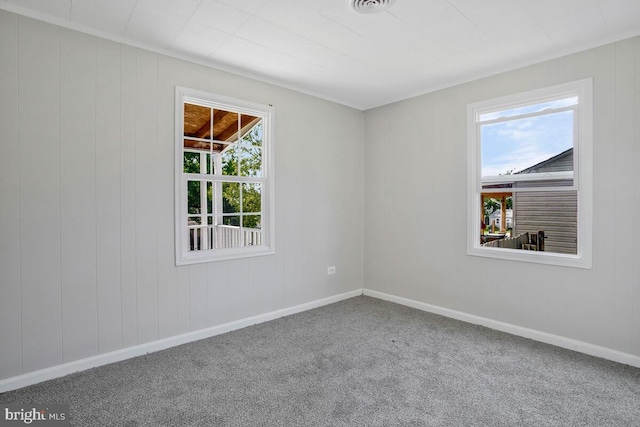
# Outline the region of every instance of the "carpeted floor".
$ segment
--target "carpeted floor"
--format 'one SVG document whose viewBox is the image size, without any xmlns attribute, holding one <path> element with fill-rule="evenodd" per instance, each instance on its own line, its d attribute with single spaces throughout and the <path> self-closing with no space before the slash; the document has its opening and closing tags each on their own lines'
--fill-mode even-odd
<svg viewBox="0 0 640 427">
<path fill-rule="evenodd" d="M 0 403 L 70 404 L 73 426 L 502 426 L 640 426 L 640 369 L 611 362 L 368 297 L 356 298 L 189 344 L 61 378 L 0 395 Z"/>
</svg>

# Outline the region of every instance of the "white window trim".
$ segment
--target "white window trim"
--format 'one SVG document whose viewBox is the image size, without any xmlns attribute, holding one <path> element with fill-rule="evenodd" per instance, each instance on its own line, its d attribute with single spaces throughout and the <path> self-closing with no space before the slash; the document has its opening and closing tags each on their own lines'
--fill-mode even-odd
<svg viewBox="0 0 640 427">
<path fill-rule="evenodd" d="M 175 91 L 175 166 L 175 253 L 177 266 L 258 256 L 275 254 L 274 163 L 273 159 L 274 113 L 273 107 L 236 99 L 203 91 L 176 86 Z M 199 103 L 217 108 L 230 110 L 263 118 L 263 136 L 264 140 L 262 148 L 263 185 L 262 206 L 262 244 L 258 246 L 250 246 L 194 251 L 188 252 L 186 194 L 185 180 L 192 175 L 183 173 L 183 126 L 184 116 L 183 107 L 185 100 L 195 100 Z M 242 181 L 243 177 L 237 179 Z"/>
<path fill-rule="evenodd" d="M 593 78 L 588 78 L 573 82 L 469 104 L 467 110 L 468 187 L 467 214 L 467 251 L 468 255 L 519 261 L 590 269 L 592 265 L 593 194 Z M 541 103 L 547 100 L 578 95 L 578 143 L 574 145 L 574 187 L 555 188 L 555 190 L 565 190 L 576 189 L 578 193 L 577 220 L 578 235 L 577 255 L 543 252 L 526 251 L 513 249 L 484 247 L 480 245 L 480 213 L 478 206 L 482 192 L 491 192 L 482 190 L 480 137 L 476 119 L 480 114 L 530 103 Z M 537 188 L 537 192 L 544 188 Z"/>
</svg>

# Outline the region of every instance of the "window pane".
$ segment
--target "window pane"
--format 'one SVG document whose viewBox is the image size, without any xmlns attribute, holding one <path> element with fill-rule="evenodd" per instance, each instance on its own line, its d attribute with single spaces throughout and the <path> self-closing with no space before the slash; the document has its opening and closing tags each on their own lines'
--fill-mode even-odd
<svg viewBox="0 0 640 427">
<path fill-rule="evenodd" d="M 240 175 L 245 176 L 262 177 L 262 151 L 260 147 L 250 146 L 239 146 L 237 149 L 238 155 L 240 162 Z"/>
<path fill-rule="evenodd" d="M 262 210 L 261 205 L 262 185 L 259 183 L 242 183 L 242 213 L 260 213 Z"/>
<path fill-rule="evenodd" d="M 213 213 L 214 188 L 214 186 L 212 182 L 208 181 L 207 184 L 207 213 Z"/>
<path fill-rule="evenodd" d="M 481 240 L 486 246 L 530 250 L 569 254 L 577 254 L 577 191 L 534 191 L 514 193 L 512 201 L 512 212 L 506 211 L 506 226 L 508 230 L 511 215 L 512 229 L 500 237 L 506 227 L 500 227 L 501 213 L 498 208 L 485 217 L 487 227 L 482 232 Z M 488 203 L 485 199 L 485 209 Z"/>
<path fill-rule="evenodd" d="M 223 216 L 222 219 L 222 224 L 226 226 L 237 227 L 241 226 L 240 225 L 240 216 Z"/>
<path fill-rule="evenodd" d="M 221 155 L 222 167 L 221 171 L 222 175 L 231 176 L 238 176 L 238 147 L 234 146 L 230 146 L 224 150 Z"/>
<path fill-rule="evenodd" d="M 213 155 L 212 157 L 211 153 L 207 153 L 206 156 L 206 173 L 208 174 L 212 174 L 214 170 L 213 159 Z"/>
<path fill-rule="evenodd" d="M 188 214 L 197 214 L 201 213 L 200 181 L 187 181 L 187 198 Z"/>
<path fill-rule="evenodd" d="M 566 160 L 571 153 L 570 161 L 562 163 L 560 170 L 573 170 L 573 111 L 562 112 L 496 123 L 481 125 L 481 143 L 482 177 L 550 171 L 547 166 L 552 163 L 554 167 L 558 166 L 558 156 L 563 156 L 562 160 Z"/>
<path fill-rule="evenodd" d="M 513 237 L 513 199 L 512 194 L 507 193 L 501 194 L 485 194 L 482 194 L 483 203 L 482 204 L 483 209 L 483 213 L 481 221 L 481 228 L 483 236 L 480 243 L 484 243 L 488 238 L 509 237 Z"/>
<path fill-rule="evenodd" d="M 567 191 L 565 192 L 525 192 L 517 193 L 514 197 L 516 231 L 519 233 L 527 231 L 531 233 L 544 231 L 544 251 L 572 254 L 577 254 L 577 191 Z"/>
<path fill-rule="evenodd" d="M 184 148 L 189 150 L 201 152 L 209 152 L 211 149 L 211 143 L 204 141 L 192 139 L 185 138 L 183 141 Z"/>
<path fill-rule="evenodd" d="M 253 229 L 261 229 L 261 215 L 247 215 L 243 216 L 243 227 Z"/>
<path fill-rule="evenodd" d="M 189 243 L 189 251 L 200 250 L 202 247 L 202 238 L 201 217 L 188 217 L 187 230 L 188 239 Z"/>
<path fill-rule="evenodd" d="M 222 182 L 222 205 L 223 213 L 237 213 L 241 212 L 240 207 L 240 183 L 228 182 Z"/>
<path fill-rule="evenodd" d="M 242 117 L 243 125 L 243 134 L 242 143 L 246 145 L 258 146 L 262 146 L 263 134 L 263 127 L 261 119 L 256 117 L 243 115 Z M 248 127 L 245 123 L 249 123 Z"/>
<path fill-rule="evenodd" d="M 218 225 L 214 226 L 214 236 L 215 234 L 214 244 L 215 248 L 223 248 L 238 247 L 242 245 L 242 238 L 240 224 L 240 216 L 227 216 L 223 217 L 216 217 Z"/>
<path fill-rule="evenodd" d="M 184 131 L 183 133 L 185 137 L 193 137 L 197 138 L 210 139 L 211 134 L 210 130 L 211 118 L 211 108 L 193 104 L 185 103 L 184 106 Z"/>
<path fill-rule="evenodd" d="M 239 117 L 238 113 L 234 112 L 217 109 L 213 109 L 213 137 L 216 141 L 229 142 L 234 142 L 238 140 L 239 126 Z"/>
<path fill-rule="evenodd" d="M 249 246 L 262 245 L 262 236 L 261 215 L 249 215 L 247 216 L 243 216 L 243 231 L 244 245 Z"/>
<path fill-rule="evenodd" d="M 200 153 L 184 152 L 183 161 L 183 173 L 200 173 Z"/>
</svg>

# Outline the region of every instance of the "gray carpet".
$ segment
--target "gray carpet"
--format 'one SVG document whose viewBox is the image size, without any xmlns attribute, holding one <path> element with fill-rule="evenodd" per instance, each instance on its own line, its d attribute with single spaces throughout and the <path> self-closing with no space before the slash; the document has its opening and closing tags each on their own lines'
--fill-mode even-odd
<svg viewBox="0 0 640 427">
<path fill-rule="evenodd" d="M 189 344 L 61 378 L 0 395 L 0 404 L 16 403 L 70 404 L 73 426 L 433 426 L 640 426 L 640 369 L 611 362 L 368 297 L 356 298 Z"/>
</svg>

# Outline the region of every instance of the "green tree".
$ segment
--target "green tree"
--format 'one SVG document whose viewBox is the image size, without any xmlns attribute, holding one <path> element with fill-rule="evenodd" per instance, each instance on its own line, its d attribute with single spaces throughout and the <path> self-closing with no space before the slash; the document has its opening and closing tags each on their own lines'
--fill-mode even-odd
<svg viewBox="0 0 640 427">
<path fill-rule="evenodd" d="M 254 177 L 262 175 L 262 123 L 255 126 L 236 144 L 231 145 L 221 153 L 222 159 L 222 175 L 229 176 L 243 176 Z M 255 183 L 222 182 L 222 197 L 223 213 L 238 213 L 238 216 L 225 217 L 223 223 L 227 225 L 240 226 L 240 213 L 260 213 L 262 205 L 261 200 L 261 184 Z M 190 214 L 197 214 L 201 213 L 200 200 L 200 181 L 190 181 L 188 185 L 188 205 Z M 183 164 L 185 173 L 200 174 L 200 153 L 188 153 L 184 154 Z M 260 215 L 247 215 L 243 216 L 242 225 L 248 228 L 260 228 Z M 213 195 L 212 186 L 207 185 L 207 198 L 212 206 Z"/>
<path fill-rule="evenodd" d="M 188 184 L 187 194 L 188 198 L 188 214 L 200 214 L 200 182 L 196 181 L 189 181 Z M 200 153 L 195 153 L 185 152 L 183 159 L 183 171 L 186 173 L 200 173 Z"/>
<path fill-rule="evenodd" d="M 260 123 L 249 131 L 237 145 L 228 148 L 223 154 L 223 161 L 222 174 L 229 176 L 262 176 L 262 124 Z M 236 212 L 249 213 L 261 213 L 261 185 L 257 183 L 223 183 L 222 194 L 223 212 L 228 213 Z M 260 215 L 248 215 L 243 217 L 243 226 L 249 228 L 260 228 Z M 238 217 L 225 217 L 225 224 L 239 226 Z M 241 202 L 240 191 L 242 191 L 242 207 Z"/>
<path fill-rule="evenodd" d="M 492 213 L 499 209 L 501 205 L 499 201 L 495 199 L 491 198 L 486 198 L 484 201 L 484 216 L 485 218 L 489 217 Z"/>
<path fill-rule="evenodd" d="M 484 216 L 485 220 L 494 212 L 501 209 L 501 201 L 497 199 L 492 198 L 488 198 L 484 200 Z M 506 204 L 506 209 L 513 209 L 513 198 L 510 196 L 506 198 L 505 202 Z M 486 221 L 487 228 L 490 224 Z"/>
</svg>

